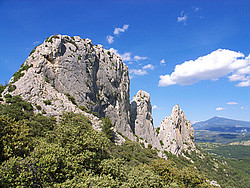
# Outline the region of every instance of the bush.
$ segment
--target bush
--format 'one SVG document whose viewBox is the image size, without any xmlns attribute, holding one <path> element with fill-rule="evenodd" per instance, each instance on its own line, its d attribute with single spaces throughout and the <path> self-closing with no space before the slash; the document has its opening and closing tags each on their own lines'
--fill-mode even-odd
<svg viewBox="0 0 250 188">
<path fill-rule="evenodd" d="M 114 126 L 111 121 L 109 117 L 106 117 L 101 119 L 102 121 L 103 126 L 102 127 L 102 131 L 106 134 L 107 138 L 111 140 L 112 141 L 114 140 L 113 133 L 112 129 Z"/>
<path fill-rule="evenodd" d="M 16 85 L 9 85 L 8 90 L 8 92 L 12 92 L 16 89 Z"/>
<path fill-rule="evenodd" d="M 65 93 L 65 94 L 71 102 L 75 105 L 77 105 L 75 98 L 68 93 Z"/>
<path fill-rule="evenodd" d="M 51 105 L 51 101 L 49 100 L 43 100 L 44 104 L 47 105 Z"/>
</svg>

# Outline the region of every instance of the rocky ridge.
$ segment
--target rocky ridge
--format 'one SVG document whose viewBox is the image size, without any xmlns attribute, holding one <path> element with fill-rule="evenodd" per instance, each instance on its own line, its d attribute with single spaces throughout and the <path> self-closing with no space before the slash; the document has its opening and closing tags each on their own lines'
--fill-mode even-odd
<svg viewBox="0 0 250 188">
<path fill-rule="evenodd" d="M 95 129 L 101 130 L 101 120 L 88 112 L 93 112 L 100 117 L 109 117 L 114 125 L 114 132 L 117 143 L 121 144 L 125 140 L 117 133 L 120 133 L 132 140 L 136 140 L 142 143 L 147 147 L 151 146 L 159 151 L 167 151 L 178 155 L 183 150 L 194 150 L 195 146 L 193 140 L 193 128 L 191 122 L 187 120 L 185 115 L 179 106 L 175 106 L 170 117 L 165 117 L 157 131 L 153 127 L 152 108 L 149 94 L 141 90 L 136 94 L 130 104 L 129 98 L 130 86 L 128 68 L 122 61 L 121 57 L 112 52 L 105 49 L 100 45 L 93 45 L 90 39 L 82 39 L 78 36 L 70 37 L 66 35 L 56 35 L 48 38 L 40 45 L 33 50 L 18 72 L 14 74 L 9 83 L 8 87 L 4 90 L 3 94 L 19 95 L 25 100 L 30 101 L 35 108 L 35 112 L 57 117 L 64 112 L 70 111 L 81 113 L 90 118 Z"/>
</svg>

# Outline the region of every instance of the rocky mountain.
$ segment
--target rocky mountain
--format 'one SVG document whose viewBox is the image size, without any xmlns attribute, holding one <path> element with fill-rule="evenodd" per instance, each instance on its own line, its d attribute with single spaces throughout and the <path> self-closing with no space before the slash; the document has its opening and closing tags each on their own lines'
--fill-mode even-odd
<svg viewBox="0 0 250 188">
<path fill-rule="evenodd" d="M 138 136 L 140 141 L 144 141 L 146 145 L 150 144 L 160 150 L 162 150 L 159 139 L 158 139 L 156 131 L 154 130 L 152 114 L 152 108 L 150 99 L 150 95 L 146 92 L 141 90 L 139 90 L 131 102 L 131 127 L 133 132 Z"/>
<path fill-rule="evenodd" d="M 229 132 L 249 132 L 250 130 L 250 122 L 236 120 L 219 117 L 215 116 L 215 117 L 205 121 L 198 122 L 194 124 L 194 128 L 197 130 L 208 130 L 212 131 Z"/>
<path fill-rule="evenodd" d="M 90 118 L 95 129 L 101 130 L 101 120 L 97 117 L 109 117 L 114 125 L 114 133 L 117 137 L 117 142 L 121 143 L 124 139 L 120 134 L 125 136 L 132 140 L 136 140 L 148 147 L 156 148 L 160 151 L 167 151 L 178 155 L 183 150 L 194 150 L 195 146 L 193 140 L 193 129 L 192 125 L 178 105 L 174 107 L 171 115 L 163 120 L 157 132 L 153 127 L 152 108 L 149 94 L 141 90 L 136 94 L 131 102 L 129 100 L 130 84 L 128 68 L 122 61 L 121 57 L 110 51 L 105 49 L 100 45 L 93 45 L 90 39 L 82 39 L 78 36 L 70 37 L 66 35 L 56 35 L 47 38 L 43 43 L 35 48 L 21 67 L 13 76 L 10 81 L 7 88 L 3 92 L 3 96 L 7 94 L 18 95 L 30 102 L 36 108 L 35 112 L 57 117 L 64 112 L 70 111 L 81 113 Z"/>
<path fill-rule="evenodd" d="M 173 107 L 172 113 L 169 117 L 165 117 L 165 119 L 161 122 L 158 136 L 162 145 L 163 149 L 175 154 L 179 154 L 182 150 L 186 151 L 190 151 L 195 150 L 194 137 L 194 131 L 193 127 L 191 123 L 186 117 L 184 113 L 179 107 L 179 105 L 177 105 Z"/>
</svg>

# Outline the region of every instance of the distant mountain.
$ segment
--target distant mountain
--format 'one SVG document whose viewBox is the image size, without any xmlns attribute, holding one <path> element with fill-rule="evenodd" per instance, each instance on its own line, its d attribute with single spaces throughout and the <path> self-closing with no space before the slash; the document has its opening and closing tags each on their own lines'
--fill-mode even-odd
<svg viewBox="0 0 250 188">
<path fill-rule="evenodd" d="M 195 123 L 193 126 L 195 130 L 208 130 L 212 131 L 229 132 L 250 132 L 250 122 L 236 120 L 219 117 L 216 116 L 208 120 Z"/>
</svg>

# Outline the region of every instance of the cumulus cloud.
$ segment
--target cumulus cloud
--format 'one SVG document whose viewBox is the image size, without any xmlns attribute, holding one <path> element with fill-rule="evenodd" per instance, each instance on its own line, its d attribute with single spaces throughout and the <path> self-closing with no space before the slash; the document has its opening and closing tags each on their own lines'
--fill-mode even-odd
<svg viewBox="0 0 250 188">
<path fill-rule="evenodd" d="M 162 59 L 160 62 L 161 65 L 165 65 L 166 61 L 165 63 L 165 59 Z"/>
<path fill-rule="evenodd" d="M 188 17 L 187 14 L 184 13 L 184 11 L 181 11 L 181 16 L 177 18 L 177 22 L 181 22 L 185 23 L 186 22 Z"/>
<path fill-rule="evenodd" d="M 110 48 L 109 51 L 113 52 L 117 55 L 121 55 L 117 52 L 119 51 L 113 48 Z"/>
<path fill-rule="evenodd" d="M 154 68 L 155 67 L 151 64 L 150 64 L 143 66 L 143 69 L 148 69 L 153 70 Z"/>
<path fill-rule="evenodd" d="M 217 107 L 216 110 L 217 111 L 225 110 L 225 108 L 221 107 Z"/>
<path fill-rule="evenodd" d="M 122 32 L 124 32 L 128 29 L 129 25 L 125 25 L 127 24 L 123 25 L 123 27 L 121 28 L 115 28 L 114 33 L 116 35 L 118 35 Z"/>
<path fill-rule="evenodd" d="M 131 52 L 125 52 L 124 54 L 120 54 L 121 57 L 123 61 L 130 61 L 131 59 Z"/>
<path fill-rule="evenodd" d="M 110 35 L 109 34 L 106 38 L 106 39 L 110 45 L 111 44 L 114 42 L 114 37 Z"/>
<path fill-rule="evenodd" d="M 226 104 L 231 105 L 237 105 L 239 103 L 235 102 L 229 102 Z"/>
<path fill-rule="evenodd" d="M 136 55 L 135 57 L 134 55 L 134 60 L 139 61 L 139 60 L 143 60 L 147 59 L 147 57 L 143 57 Z"/>
<path fill-rule="evenodd" d="M 200 57 L 195 60 L 186 61 L 180 65 L 176 65 L 174 72 L 169 75 L 161 75 L 160 77 L 159 86 L 167 86 L 176 84 L 185 85 L 189 85 L 193 84 L 202 80 L 217 80 L 221 77 L 231 74 L 233 75 L 229 76 L 230 81 L 241 81 L 237 86 L 242 87 L 250 86 L 250 75 L 249 77 L 250 69 L 250 57 L 244 58 L 244 54 L 237 52 L 229 50 L 223 49 L 219 49 L 205 56 Z"/>
<path fill-rule="evenodd" d="M 142 69 L 132 69 L 130 70 L 130 74 L 134 75 L 132 74 L 142 76 L 146 74 L 148 74 L 148 72 L 146 70 Z"/>
<path fill-rule="evenodd" d="M 250 85 L 250 55 L 243 60 L 244 61 L 245 61 L 247 65 L 248 66 L 243 67 L 239 69 L 230 76 L 228 77 L 230 80 L 231 81 L 238 81 L 240 82 L 236 85 L 239 87 L 249 87 Z"/>
</svg>

